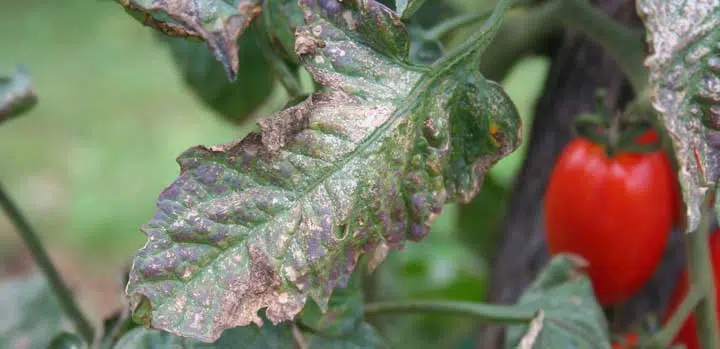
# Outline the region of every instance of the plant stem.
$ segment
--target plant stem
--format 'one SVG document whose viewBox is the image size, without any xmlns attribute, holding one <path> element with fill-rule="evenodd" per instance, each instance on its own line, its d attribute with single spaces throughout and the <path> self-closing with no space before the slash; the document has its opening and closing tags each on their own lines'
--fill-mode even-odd
<svg viewBox="0 0 720 349">
<path fill-rule="evenodd" d="M 43 272 L 59 301 L 61 306 L 70 319 L 73 321 L 78 331 L 88 343 L 93 343 L 94 337 L 94 330 L 92 325 L 84 316 L 77 304 L 69 288 L 63 281 L 43 246 L 37 234 L 20 211 L 17 205 L 13 202 L 0 182 L 0 206 L 17 230 L 39 268 Z"/>
<path fill-rule="evenodd" d="M 303 94 L 298 77 L 296 72 L 293 72 L 283 60 L 275 53 L 266 40 L 267 36 L 263 21 L 256 21 L 253 28 L 258 34 L 256 37 L 256 41 L 261 51 L 266 62 L 273 73 L 287 91 L 290 100 L 297 98 Z"/>
<path fill-rule="evenodd" d="M 434 26 L 426 31 L 425 38 L 429 40 L 440 40 L 445 36 L 454 31 L 465 26 L 470 25 L 487 18 L 493 13 L 494 7 L 486 10 L 464 15 L 453 17 Z M 518 6 L 527 5 L 531 1 L 523 0 L 511 0 L 510 9 L 514 8 Z"/>
<path fill-rule="evenodd" d="M 370 303 L 365 306 L 365 316 L 375 316 L 388 314 L 409 313 L 442 313 L 472 317 L 484 322 L 506 324 L 521 324 L 528 323 L 534 319 L 536 315 L 536 310 L 532 310 L 524 309 L 513 306 L 506 306 L 478 303 L 443 301 L 389 301 L 385 302 Z"/>
<path fill-rule="evenodd" d="M 688 272 L 691 289 L 697 289 L 701 292 L 703 297 L 698 303 L 695 313 L 698 335 L 702 349 L 715 349 L 720 348 L 720 339 L 718 336 L 718 321 L 716 314 L 715 284 L 714 282 L 712 265 L 708 242 L 712 219 L 712 191 L 705 195 L 700 225 L 697 231 L 689 234 L 688 239 L 687 253 L 688 263 Z"/>
<path fill-rule="evenodd" d="M 492 10 L 488 10 L 470 14 L 454 17 L 442 22 L 427 30 L 424 37 L 428 40 L 440 40 L 445 36 L 454 31 L 460 28 L 477 22 L 488 17 L 492 14 Z"/>
<path fill-rule="evenodd" d="M 642 31 L 631 29 L 617 22 L 601 11 L 593 6 L 586 0 L 559 0 L 558 14 L 561 21 L 567 25 L 575 27 L 600 44 L 614 56 L 617 62 L 630 81 L 636 93 L 643 91 L 648 82 L 648 74 L 643 64 L 644 56 L 644 35 Z"/>
<path fill-rule="evenodd" d="M 690 290 L 683 300 L 673 313 L 670 319 L 665 323 L 664 327 L 651 338 L 648 344 L 653 347 L 657 346 L 664 348 L 669 347 L 677 334 L 686 320 L 697 306 L 703 297 L 703 292 L 695 288 Z"/>
</svg>

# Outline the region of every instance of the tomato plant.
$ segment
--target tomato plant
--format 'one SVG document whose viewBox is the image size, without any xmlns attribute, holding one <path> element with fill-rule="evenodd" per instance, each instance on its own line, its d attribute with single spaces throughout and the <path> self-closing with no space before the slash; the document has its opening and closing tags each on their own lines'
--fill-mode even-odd
<svg viewBox="0 0 720 349">
<path fill-rule="evenodd" d="M 697 319 L 687 322 L 677 339 L 696 347 L 695 320 L 704 349 L 720 349 L 711 282 L 694 282 L 711 274 L 705 242 L 713 214 L 708 208 L 720 180 L 720 1 L 646 0 L 115 0 L 110 11 L 93 2 L 63 2 L 69 9 L 32 1 L 0 5 L 0 46 L 9 47 L 0 60 L 35 44 L 37 51 L 37 91 L 27 68 L 0 79 L 0 208 L 9 220 L 0 219 L 0 234 L 13 227 L 31 258 L 0 268 L 0 348 L 93 347 L 105 349 L 186 348 L 309 349 L 440 348 L 607 349 L 670 343 L 674 331 L 697 300 Z M 68 284 L 49 256 L 69 231 L 46 245 L 21 207 L 27 203 L 50 220 L 41 226 L 97 231 L 102 244 L 120 250 L 113 239 L 139 227 L 148 240 L 124 261 L 122 298 L 101 294 L 102 301 L 119 298 L 110 310 L 79 306 L 85 283 Z M 653 336 L 631 334 L 612 344 L 611 332 L 627 332 L 627 323 L 657 316 L 659 301 L 638 291 L 658 267 L 673 226 L 687 230 L 690 284 L 681 281 L 672 306 L 692 287 L 687 303 Z M 176 158 L 180 173 L 157 197 L 155 214 L 149 214 L 152 198 L 140 198 L 150 174 L 163 173 L 149 145 L 179 151 L 177 144 L 190 146 Z M 97 155 L 87 134 L 96 134 L 90 120 L 116 143 L 122 156 Z M 201 119 L 174 129 L 199 111 L 223 115 L 205 135 L 194 132 Z M 571 121 L 580 132 L 551 163 Z M 134 221 L 114 198 L 125 197 L 147 222 Z M 66 180 L 47 180 L 41 156 L 69 173 L 49 175 Z M 208 142 L 228 142 L 217 130 L 242 137 L 226 144 L 192 146 L 191 135 Z M 592 94 L 602 95 L 601 116 L 577 113 L 592 104 Z M 16 204 L 5 183 L 33 186 Z M 137 145 L 139 125 L 152 131 L 153 141 Z M 711 241 L 715 265 L 720 254 L 716 234 Z M 533 60 L 545 68 L 518 74 Z M 90 187 L 99 203 L 76 194 Z M 89 187 L 61 189 L 64 183 L 94 183 Z M 91 43 L 122 44 L 108 51 Z M 64 219 L 65 210 L 89 219 Z M 65 116 L 78 115 L 79 131 Z M 173 89 L 164 83 L 174 79 L 184 87 Z M 105 257 L 96 245 L 82 247 Z M 29 276 L 31 259 L 40 273 Z M 35 29 L 42 35 L 23 37 Z"/>
<path fill-rule="evenodd" d="M 602 146 L 579 136 L 567 145 L 559 157 L 550 178 L 545 199 L 545 217 L 548 246 L 553 254 L 569 252 L 582 256 L 589 263 L 588 270 L 597 297 L 601 304 L 607 305 L 626 300 L 650 278 L 660 261 L 668 240 L 672 225 L 676 199 L 671 164 L 665 152 L 635 153 L 620 151 L 616 154 L 608 155 Z M 653 141 L 657 137 L 650 132 L 641 137 L 641 142 Z"/>
</svg>

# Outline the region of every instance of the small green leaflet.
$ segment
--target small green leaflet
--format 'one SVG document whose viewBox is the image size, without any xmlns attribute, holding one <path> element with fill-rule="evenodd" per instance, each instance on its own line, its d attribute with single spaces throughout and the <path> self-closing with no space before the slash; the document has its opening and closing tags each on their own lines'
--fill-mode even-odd
<svg viewBox="0 0 720 349">
<path fill-rule="evenodd" d="M 558 255 L 551 260 L 534 282 L 524 293 L 516 305 L 530 309 L 538 309 L 538 314 L 535 320 L 529 325 L 509 327 L 506 334 L 506 348 L 563 349 L 611 349 L 607 325 L 602 309 L 596 302 L 590 281 L 578 268 L 581 264 L 576 256 Z"/>
<path fill-rule="evenodd" d="M 406 19 L 412 17 L 420 8 L 426 0 L 395 0 L 396 7 L 396 11 L 402 19 Z"/>
<path fill-rule="evenodd" d="M 115 0 L 130 14 L 141 23 L 154 28 L 170 36 L 191 37 L 202 39 L 222 64 L 230 80 L 235 80 L 238 72 L 239 61 L 237 41 L 254 18 L 260 14 L 262 0 L 205 0 L 201 1 L 187 0 Z"/>
<path fill-rule="evenodd" d="M 24 67 L 19 67 L 12 76 L 0 76 L 0 123 L 25 112 L 32 108 L 37 102 L 37 97 L 29 77 L 27 71 Z"/>
<path fill-rule="evenodd" d="M 650 93 L 654 107 L 660 114 L 673 142 L 680 167 L 679 178 L 688 212 L 688 230 L 693 231 L 698 228 L 705 194 L 709 190 L 714 190 L 720 178 L 720 0 L 687 1 L 683 0 L 637 0 L 638 12 L 645 22 L 652 54 L 645 60 L 650 72 Z"/>
<path fill-rule="evenodd" d="M 307 24 L 297 29 L 295 51 L 306 69 L 326 88 L 298 104 L 259 122 L 260 131 L 232 144 L 193 147 L 178 157 L 182 174 L 159 195 L 157 213 L 143 228 L 149 239 L 134 260 L 127 288 L 135 318 L 148 326 L 206 342 L 217 340 L 225 329 L 263 322 L 256 312 L 262 309 L 273 324 L 294 319 L 310 297 L 325 312 L 334 289 L 345 285 L 361 255 L 369 252 L 372 265 L 379 264 L 390 250 L 401 249 L 406 240 L 420 241 L 447 202 L 468 202 L 476 194 L 489 167 L 519 145 L 521 128 L 517 109 L 499 85 L 484 78 L 478 71 L 480 57 L 500 26 L 507 4 L 504 0 L 484 27 L 464 47 L 427 68 L 408 64 L 409 33 L 395 12 L 372 0 L 300 0 Z"/>
<path fill-rule="evenodd" d="M 20 279 L 6 280 L 0 284 L 0 336 L 0 348 L 47 348 L 54 336 L 59 334 L 65 330 L 68 324 L 64 323 L 63 313 L 61 308 L 43 276 L 39 274 L 35 274 L 27 279 Z"/>
</svg>

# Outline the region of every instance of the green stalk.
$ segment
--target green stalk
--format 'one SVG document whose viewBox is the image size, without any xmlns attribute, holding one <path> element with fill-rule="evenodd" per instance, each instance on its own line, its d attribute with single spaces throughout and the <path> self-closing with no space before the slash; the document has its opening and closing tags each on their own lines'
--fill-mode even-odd
<svg viewBox="0 0 720 349">
<path fill-rule="evenodd" d="M 492 9 L 490 10 L 453 17 L 445 21 L 438 24 L 426 31 L 425 36 L 426 40 L 440 40 L 446 35 L 465 26 L 473 24 L 489 17 L 492 13 Z"/>
<path fill-rule="evenodd" d="M 708 242 L 713 213 L 710 199 L 712 196 L 709 192 L 705 197 L 700 225 L 697 231 L 689 234 L 687 250 L 688 272 L 691 289 L 698 289 L 703 295 L 695 311 L 695 317 L 697 325 L 697 331 L 702 349 L 715 349 L 720 348 L 720 339 L 718 336 L 718 321 L 716 314 L 715 284 L 713 276 L 713 270 Z"/>
<path fill-rule="evenodd" d="M 600 10 L 594 7 L 586 0 L 559 0 L 558 14 L 561 21 L 569 26 L 575 27 L 601 45 L 614 56 L 621 69 L 629 79 L 636 93 L 643 91 L 648 82 L 648 73 L 644 66 L 644 35 L 642 31 L 631 29 L 617 22 Z"/>
<path fill-rule="evenodd" d="M 537 311 L 533 310 L 521 309 L 515 306 L 505 306 L 479 303 L 444 301 L 389 301 L 366 304 L 364 312 L 367 317 L 403 313 L 440 313 L 463 316 L 473 317 L 481 322 L 503 324 L 524 324 L 528 323 L 534 319 Z"/>
<path fill-rule="evenodd" d="M 17 205 L 13 202 L 0 183 L 0 206 L 15 227 L 31 254 L 34 260 L 47 279 L 62 308 L 67 315 L 73 322 L 78 331 L 88 343 L 93 343 L 94 337 L 94 330 L 92 325 L 83 314 L 75 300 L 69 288 L 63 281 L 42 244 L 36 232 L 30 225 L 28 221 L 22 214 Z"/>
<path fill-rule="evenodd" d="M 294 99 L 302 95 L 303 93 L 297 73 L 292 71 L 286 62 L 277 55 L 270 46 L 267 40 L 268 37 L 265 26 L 264 21 L 256 21 L 252 28 L 257 32 L 256 41 L 266 62 L 273 73 L 287 91 L 290 100 Z"/>
<path fill-rule="evenodd" d="M 669 347 L 687 319 L 703 298 L 703 294 L 699 289 L 695 288 L 690 290 L 683 300 L 674 312 L 669 320 L 665 323 L 664 327 L 651 338 L 648 345 L 652 347 L 660 347 L 665 348 Z"/>
</svg>

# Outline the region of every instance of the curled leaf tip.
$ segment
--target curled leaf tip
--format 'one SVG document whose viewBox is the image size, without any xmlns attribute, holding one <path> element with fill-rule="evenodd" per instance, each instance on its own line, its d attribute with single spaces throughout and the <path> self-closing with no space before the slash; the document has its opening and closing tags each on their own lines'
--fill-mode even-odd
<svg viewBox="0 0 720 349">
<path fill-rule="evenodd" d="M 170 36 L 193 37 L 204 40 L 217 59 L 223 66 L 230 81 L 236 81 L 239 67 L 238 47 L 237 41 L 251 23 L 260 13 L 262 9 L 262 0 L 235 0 L 231 1 L 219 0 L 198 1 L 186 0 L 115 0 L 121 5 L 135 18 L 142 23 Z"/>
</svg>

